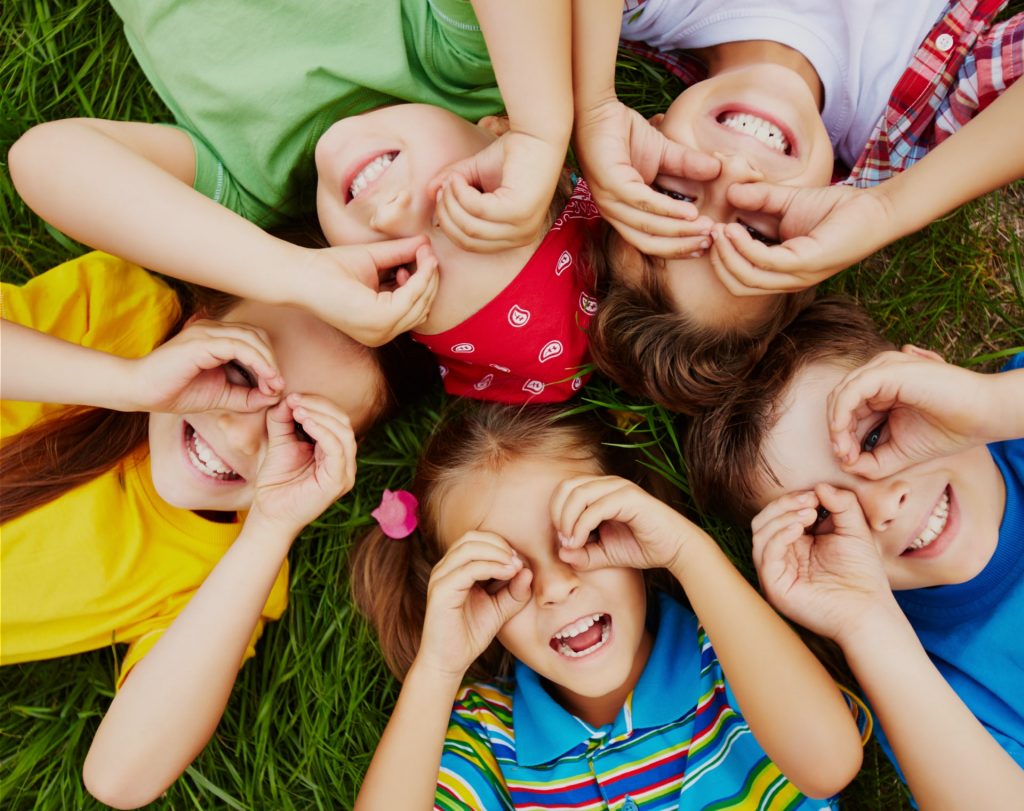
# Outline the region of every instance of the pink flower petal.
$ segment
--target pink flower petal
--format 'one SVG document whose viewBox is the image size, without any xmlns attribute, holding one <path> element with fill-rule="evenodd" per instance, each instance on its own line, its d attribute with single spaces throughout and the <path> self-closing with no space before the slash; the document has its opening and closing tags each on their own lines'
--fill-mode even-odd
<svg viewBox="0 0 1024 811">
<path fill-rule="evenodd" d="M 408 537 L 418 526 L 418 501 L 414 495 L 404 490 L 392 491 L 385 488 L 380 504 L 371 514 L 387 537 L 394 539 L 402 539 Z"/>
</svg>

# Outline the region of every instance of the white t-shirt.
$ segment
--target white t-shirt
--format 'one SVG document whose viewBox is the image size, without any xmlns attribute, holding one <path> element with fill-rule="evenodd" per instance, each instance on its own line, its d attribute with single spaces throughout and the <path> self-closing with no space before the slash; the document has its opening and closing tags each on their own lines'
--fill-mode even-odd
<svg viewBox="0 0 1024 811">
<path fill-rule="evenodd" d="M 662 50 L 703 48 L 734 41 L 771 40 L 796 49 L 810 61 L 820 77 L 825 93 L 822 117 L 838 158 L 851 167 L 857 160 L 880 119 L 894 87 L 920 45 L 945 8 L 948 0 L 753 0 L 647 0 L 639 5 L 636 0 L 625 0 L 621 37 L 644 42 Z"/>
</svg>

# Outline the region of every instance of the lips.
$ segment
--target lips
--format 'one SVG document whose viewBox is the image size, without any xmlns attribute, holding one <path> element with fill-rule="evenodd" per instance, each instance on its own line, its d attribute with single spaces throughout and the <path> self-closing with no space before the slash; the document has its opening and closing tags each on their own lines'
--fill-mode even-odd
<svg viewBox="0 0 1024 811">
<path fill-rule="evenodd" d="M 947 485 L 928 514 L 905 550 L 901 553 L 901 557 L 928 557 L 940 555 L 957 530 L 958 524 L 958 513 L 951 487 Z"/>
<path fill-rule="evenodd" d="M 186 421 L 184 425 L 184 441 L 186 456 L 192 467 L 201 475 L 207 478 L 224 482 L 244 481 L 244 478 L 219 456 L 209 443 L 198 433 L 194 427 Z"/>
<path fill-rule="evenodd" d="M 788 157 L 798 157 L 797 140 L 791 128 L 781 121 L 764 111 L 740 104 L 730 104 L 718 109 L 713 114 L 714 121 L 721 127 L 750 137 L 777 154 Z"/>
<path fill-rule="evenodd" d="M 611 633 L 611 616 L 606 614 L 596 613 L 583 616 L 566 625 L 552 636 L 549 642 L 550 647 L 557 653 L 568 658 L 577 659 L 588 656 L 600 649 L 607 643 Z"/>
</svg>

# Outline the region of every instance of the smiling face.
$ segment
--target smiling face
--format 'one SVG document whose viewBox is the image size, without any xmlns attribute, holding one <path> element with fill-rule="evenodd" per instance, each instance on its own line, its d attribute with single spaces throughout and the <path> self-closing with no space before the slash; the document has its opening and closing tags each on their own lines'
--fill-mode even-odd
<svg viewBox="0 0 1024 811">
<path fill-rule="evenodd" d="M 520 457 L 503 464 L 498 471 L 474 475 L 471 482 L 455 485 L 447 495 L 440 519 L 441 537 L 450 544 L 472 529 L 497 533 L 513 547 L 533 576 L 530 602 L 499 631 L 497 639 L 506 650 L 540 675 L 563 706 L 592 723 L 606 723 L 615 716 L 642 671 L 652 642 L 645 628 L 646 602 L 642 572 L 634 569 L 610 568 L 581 573 L 562 562 L 558 555 L 559 543 L 550 512 L 551 496 L 562 481 L 573 476 L 602 473 L 594 460 Z"/>
<path fill-rule="evenodd" d="M 266 409 L 248 413 L 218 410 L 186 415 L 151 413 L 149 423 L 150 461 L 154 485 L 161 498 L 176 507 L 194 510 L 235 511 L 247 509 L 251 505 L 256 477 L 267 448 Z M 245 301 L 233 308 L 223 320 L 258 326 L 267 332 L 285 384 L 285 393 L 314 394 L 329 398 L 349 415 L 357 432 L 371 423 L 382 402 L 383 379 L 371 352 L 302 309 Z M 226 372 L 233 383 L 252 384 L 248 370 L 230 365 Z"/>
<path fill-rule="evenodd" d="M 740 222 L 757 239 L 773 244 L 780 236 L 777 218 L 738 209 L 730 204 L 725 193 L 734 182 L 763 181 L 796 186 L 827 186 L 831 178 L 834 153 L 812 93 L 806 81 L 794 69 L 764 62 L 726 70 L 692 86 L 680 94 L 656 125 L 665 136 L 681 144 L 720 158 L 722 171 L 712 180 L 701 182 L 665 176 L 656 177 L 652 186 L 674 198 L 692 201 L 700 212 L 718 223 Z M 735 297 L 717 278 L 707 253 L 697 258 L 666 260 L 662 279 L 677 309 L 703 324 L 711 325 L 733 321 L 755 323 L 767 314 L 776 295 Z M 639 281 L 626 265 L 622 271 L 626 281 Z"/>
<path fill-rule="evenodd" d="M 398 104 L 339 120 L 323 134 L 316 146 L 315 159 L 318 175 L 317 206 L 319 219 L 325 235 L 332 245 L 365 243 L 429 233 L 432 229 L 434 198 L 428 194 L 428 183 L 446 166 L 480 151 L 495 139 L 487 127 L 472 124 L 443 108 L 422 104 Z"/>
<path fill-rule="evenodd" d="M 787 493 L 808 490 L 823 482 L 855 493 L 894 591 L 965 582 L 979 574 L 995 551 L 1005 500 L 1005 485 L 988 450 L 982 446 L 955 455 L 922 462 L 877 482 L 842 471 L 832 452 L 826 418 L 826 397 L 851 368 L 832 361 L 811 363 L 796 374 L 779 407 L 780 418 L 762 445 L 766 460 L 781 484 L 765 483 L 756 494 L 759 508 Z M 888 440 L 884 414 L 872 414 L 862 419 L 857 431 L 866 450 Z M 828 518 L 814 530 L 821 534 L 829 532 Z"/>
</svg>

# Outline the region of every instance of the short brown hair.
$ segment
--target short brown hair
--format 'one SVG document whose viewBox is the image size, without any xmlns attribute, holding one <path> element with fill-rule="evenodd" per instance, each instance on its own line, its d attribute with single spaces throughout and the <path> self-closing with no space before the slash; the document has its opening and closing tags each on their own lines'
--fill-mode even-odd
<svg viewBox="0 0 1024 811">
<path fill-rule="evenodd" d="M 496 472 L 511 460 L 525 457 L 594 459 L 602 473 L 622 475 L 652 489 L 651 474 L 620 447 L 610 444 L 609 429 L 591 412 L 571 413 L 554 406 L 523 407 L 467 400 L 454 401 L 428 441 L 410 488 L 420 503 L 419 528 L 405 540 L 390 540 L 376 526 L 357 544 L 350 562 L 352 595 L 356 605 L 375 627 L 384 659 L 395 676 L 402 680 L 418 650 L 425 614 L 427 588 L 432 569 L 445 553 L 444 539 L 440 537 L 440 509 L 453 485 L 482 472 Z M 490 678 L 510 673 L 511 658 L 495 640 L 466 673 L 469 678 Z"/>
<path fill-rule="evenodd" d="M 880 333 L 867 312 L 851 299 L 839 296 L 819 298 L 805 308 L 769 344 L 760 363 L 712 409 L 700 415 L 688 425 L 684 438 L 684 457 L 687 461 L 692 495 L 701 510 L 722 516 L 741 526 L 747 526 L 759 508 L 755 497 L 762 482 L 775 480 L 763 453 L 765 440 L 780 416 L 779 409 L 792 381 L 799 371 L 811 363 L 831 360 L 854 366 L 859 365 L 893 346 Z"/>
<path fill-rule="evenodd" d="M 753 326 L 732 323 L 710 326 L 679 312 L 659 280 L 661 260 L 640 254 L 643 263 L 641 284 L 636 286 L 615 281 L 609 261 L 597 263 L 600 306 L 591 327 L 590 343 L 592 356 L 597 368 L 629 393 L 646 397 L 674 412 L 695 415 L 719 402 L 725 393 L 742 381 L 763 355 L 772 338 L 813 298 L 813 290 L 778 296 L 769 314 Z"/>
</svg>

